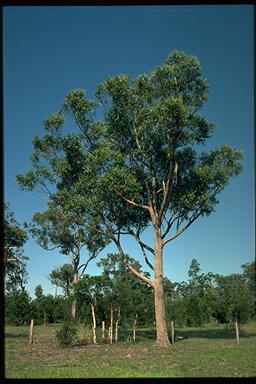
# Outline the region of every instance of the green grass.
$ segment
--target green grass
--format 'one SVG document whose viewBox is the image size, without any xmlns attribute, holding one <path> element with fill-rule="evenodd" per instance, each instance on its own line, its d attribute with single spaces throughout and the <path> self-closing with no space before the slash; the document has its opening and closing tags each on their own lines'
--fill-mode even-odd
<svg viewBox="0 0 256 384">
<path fill-rule="evenodd" d="M 56 330 L 61 325 L 57 324 L 45 326 L 34 326 L 34 344 L 28 345 L 28 326 L 6 326 L 5 351 L 5 378 L 107 378 L 122 377 L 126 378 L 147 377 L 255 377 L 256 373 L 255 363 L 256 359 L 256 323 L 250 323 L 242 327 L 240 345 L 236 344 L 234 329 L 226 329 L 222 326 L 214 325 L 198 328 L 181 328 L 176 330 L 176 336 L 183 336 L 182 340 L 167 348 L 161 349 L 154 346 L 155 330 L 150 328 L 138 329 L 136 344 L 125 342 L 127 332 L 123 331 L 120 335 L 121 341 L 113 345 L 103 344 L 92 345 L 89 341 L 90 335 L 90 330 L 85 331 L 81 326 L 79 332 L 79 341 L 72 348 L 58 348 L 55 337 Z"/>
</svg>

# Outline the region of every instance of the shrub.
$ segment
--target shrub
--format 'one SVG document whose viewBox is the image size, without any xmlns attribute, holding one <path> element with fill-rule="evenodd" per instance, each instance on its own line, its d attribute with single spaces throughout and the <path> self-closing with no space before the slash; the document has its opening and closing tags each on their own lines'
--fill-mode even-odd
<svg viewBox="0 0 256 384">
<path fill-rule="evenodd" d="M 56 330 L 56 336 L 58 343 L 61 347 L 67 347 L 71 345 L 76 339 L 77 334 L 78 330 L 78 324 L 73 320 L 66 320 L 63 324 L 59 330 Z"/>
</svg>

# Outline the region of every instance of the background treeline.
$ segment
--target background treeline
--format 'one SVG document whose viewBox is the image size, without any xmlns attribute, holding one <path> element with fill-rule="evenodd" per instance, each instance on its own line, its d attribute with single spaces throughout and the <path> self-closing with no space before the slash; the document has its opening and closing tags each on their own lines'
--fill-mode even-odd
<svg viewBox="0 0 256 384">
<path fill-rule="evenodd" d="M 76 316 L 78 321 L 91 327 L 94 315 L 97 326 L 101 326 L 104 321 L 107 330 L 111 323 L 129 329 L 136 320 L 137 326 L 155 326 L 154 300 L 152 288 L 139 280 L 135 279 L 122 262 L 119 254 L 109 254 L 106 258 L 101 260 L 97 265 L 102 267 L 102 275 L 92 276 L 86 274 L 81 277 L 74 287 L 72 280 L 72 267 L 67 264 L 49 274 L 51 282 L 62 289 L 62 295 L 45 295 L 41 284 L 35 288 L 35 299 L 31 298 L 23 285 L 15 284 L 7 287 L 5 298 L 5 314 L 7 323 L 16 325 L 29 323 L 32 318 L 38 324 L 62 322 L 70 318 L 72 302 L 76 304 Z M 210 273 L 201 273 L 198 261 L 193 259 L 188 271 L 188 281 L 172 283 L 166 276 L 164 280 L 167 320 L 169 324 L 173 320 L 177 326 L 200 326 L 206 323 L 222 323 L 228 325 L 236 321 L 241 324 L 256 318 L 255 301 L 255 262 L 247 263 L 241 266 L 243 272 L 226 276 Z M 131 259 L 136 265 L 137 269 L 141 271 L 141 267 L 136 261 Z"/>
</svg>

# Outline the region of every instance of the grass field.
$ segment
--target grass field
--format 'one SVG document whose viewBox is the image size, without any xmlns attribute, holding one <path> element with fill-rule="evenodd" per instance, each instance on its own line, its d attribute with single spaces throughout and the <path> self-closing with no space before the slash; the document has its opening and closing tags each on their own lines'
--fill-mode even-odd
<svg viewBox="0 0 256 384">
<path fill-rule="evenodd" d="M 55 334 L 58 324 L 34 327 L 34 344 L 28 345 L 28 326 L 5 326 L 5 378 L 109 378 L 122 377 L 126 378 L 151 377 L 256 377 L 256 323 L 250 323 L 242 327 L 240 345 L 236 345 L 235 331 L 218 325 L 210 325 L 199 328 L 181 328 L 176 330 L 176 335 L 184 338 L 164 350 L 154 347 L 155 329 L 138 329 L 136 344 L 125 342 L 125 332 L 121 333 L 121 341 L 117 343 L 92 345 L 88 340 L 90 336 L 89 330 L 85 331 L 81 326 L 79 333 L 79 342 L 70 348 L 61 348 L 57 346 Z"/>
</svg>

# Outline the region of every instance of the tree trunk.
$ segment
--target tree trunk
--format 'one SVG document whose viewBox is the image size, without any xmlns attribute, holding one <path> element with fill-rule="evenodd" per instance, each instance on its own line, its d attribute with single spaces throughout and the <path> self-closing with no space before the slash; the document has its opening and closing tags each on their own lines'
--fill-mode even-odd
<svg viewBox="0 0 256 384">
<path fill-rule="evenodd" d="M 175 338 L 175 336 L 174 323 L 175 322 L 171 321 L 171 343 L 174 344 Z"/>
<path fill-rule="evenodd" d="M 112 344 L 113 338 L 113 308 L 111 303 L 110 316 L 110 327 L 109 338 L 110 344 Z"/>
<path fill-rule="evenodd" d="M 155 227 L 155 269 L 154 290 L 155 308 L 156 330 L 157 334 L 156 345 L 160 347 L 166 347 L 170 345 L 167 330 L 166 318 L 165 311 L 164 292 L 163 285 L 163 247 L 162 240 L 160 234 L 160 230 Z"/>
<path fill-rule="evenodd" d="M 236 337 L 237 344 L 239 344 L 239 329 L 237 319 L 236 319 L 235 323 Z"/>
<path fill-rule="evenodd" d="M 29 337 L 29 344 L 32 344 L 33 342 L 33 334 L 34 320 L 32 319 L 30 324 Z"/>
<path fill-rule="evenodd" d="M 93 322 L 92 324 L 93 340 L 93 344 L 97 344 L 96 335 L 96 324 L 95 309 L 94 304 L 91 304 L 92 318 Z"/>
<path fill-rule="evenodd" d="M 137 317 L 137 313 L 135 316 L 135 319 L 133 323 L 133 341 L 135 344 L 136 340 L 136 331 Z"/>
<path fill-rule="evenodd" d="M 120 316 L 120 307 L 119 305 L 118 310 L 117 319 L 115 325 L 115 342 L 119 341 L 118 340 L 118 328 Z"/>
<path fill-rule="evenodd" d="M 71 314 L 73 319 L 76 319 L 77 313 L 77 300 L 74 298 L 72 302 L 71 310 Z M 73 284 L 76 285 L 78 283 L 79 277 L 78 273 L 77 268 L 74 264 L 73 266 L 74 270 L 73 280 Z"/>
<path fill-rule="evenodd" d="M 105 321 L 102 321 L 102 342 L 106 341 L 105 340 Z"/>
</svg>

